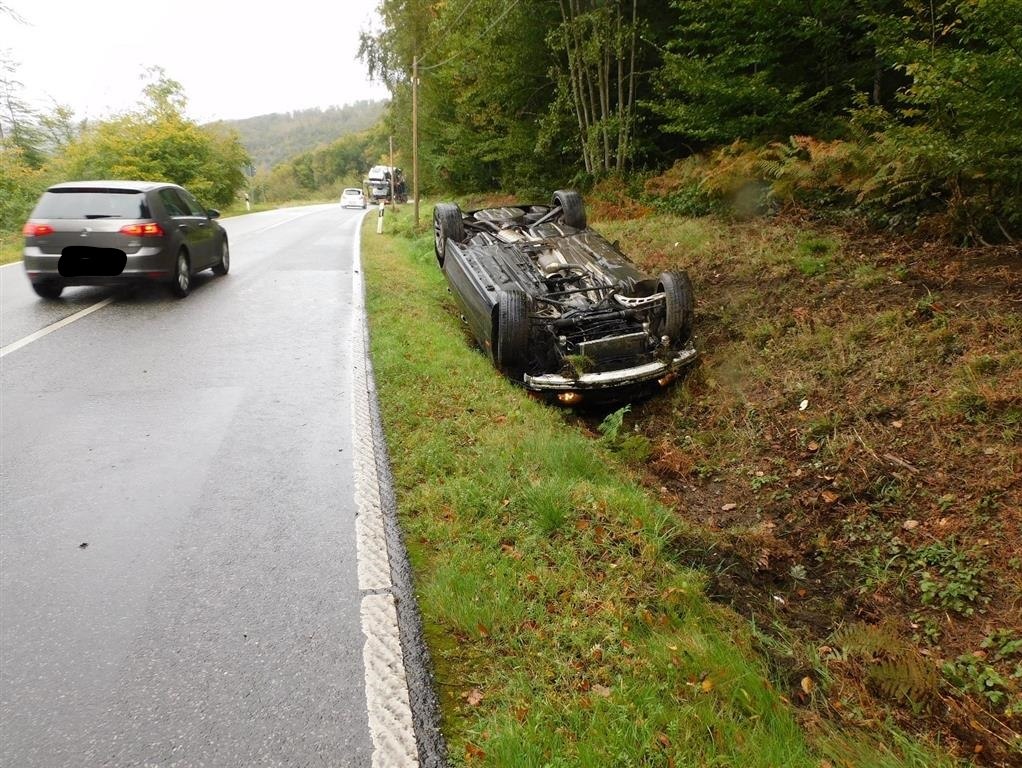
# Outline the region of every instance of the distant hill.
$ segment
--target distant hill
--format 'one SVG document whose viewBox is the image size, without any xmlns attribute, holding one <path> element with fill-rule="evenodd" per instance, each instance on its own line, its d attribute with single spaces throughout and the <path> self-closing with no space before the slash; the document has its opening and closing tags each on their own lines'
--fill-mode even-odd
<svg viewBox="0 0 1022 768">
<path fill-rule="evenodd" d="M 238 130 L 243 144 L 250 154 L 256 168 L 269 168 L 286 159 L 329 143 L 345 135 L 363 131 L 373 126 L 384 114 L 388 101 L 360 101 L 353 104 L 325 109 L 316 108 L 286 113 L 277 113 L 236 120 L 218 121 L 212 125 L 221 125 Z"/>
</svg>

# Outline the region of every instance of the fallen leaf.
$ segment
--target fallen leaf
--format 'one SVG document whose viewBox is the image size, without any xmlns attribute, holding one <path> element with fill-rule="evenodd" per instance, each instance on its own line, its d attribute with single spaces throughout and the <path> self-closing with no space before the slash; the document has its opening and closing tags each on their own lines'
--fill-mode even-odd
<svg viewBox="0 0 1022 768">
<path fill-rule="evenodd" d="M 810 441 L 807 445 L 808 450 L 814 452 L 819 450 L 820 446 L 816 441 Z"/>
<path fill-rule="evenodd" d="M 737 507 L 737 503 L 728 503 L 721 506 L 721 511 L 734 511 Z"/>
<path fill-rule="evenodd" d="M 477 623 L 477 630 L 481 638 L 485 638 L 489 637 L 489 630 L 481 623 Z"/>
<path fill-rule="evenodd" d="M 465 755 L 467 760 L 478 759 L 483 759 L 486 755 L 485 751 L 468 741 L 465 748 Z"/>
<path fill-rule="evenodd" d="M 609 687 L 598 684 L 591 687 L 594 694 L 604 698 L 609 698 L 611 694 L 611 690 Z"/>
<path fill-rule="evenodd" d="M 799 407 L 799 411 L 804 411 L 808 409 L 809 403 L 808 399 L 803 399 L 800 403 Z"/>
<path fill-rule="evenodd" d="M 713 680 L 708 677 L 703 680 L 700 687 L 703 692 L 707 693 L 713 690 L 714 686 Z"/>
<path fill-rule="evenodd" d="M 667 735 L 661 731 L 656 734 L 657 741 L 665 748 L 670 746 L 670 741 Z"/>
<path fill-rule="evenodd" d="M 837 493 L 828 490 L 824 490 L 821 494 L 823 501 L 827 504 L 832 504 L 836 502 L 840 497 Z"/>
<path fill-rule="evenodd" d="M 812 693 L 814 686 L 813 680 L 808 676 L 806 676 L 801 679 L 800 684 L 801 688 L 807 695 Z"/>
<path fill-rule="evenodd" d="M 528 715 L 530 709 L 526 706 L 519 706 L 514 709 L 514 715 L 516 719 L 520 722 L 524 722 Z"/>
<path fill-rule="evenodd" d="M 897 420 L 892 422 L 892 426 L 899 429 L 903 427 L 903 421 L 899 420 Z"/>
<path fill-rule="evenodd" d="M 903 530 L 909 531 L 914 529 L 919 526 L 919 521 L 912 519 L 906 519 L 902 524 Z"/>
<path fill-rule="evenodd" d="M 481 702 L 483 698 L 482 692 L 477 688 L 473 688 L 472 690 L 462 694 L 462 698 L 471 706 L 478 706 Z"/>
</svg>

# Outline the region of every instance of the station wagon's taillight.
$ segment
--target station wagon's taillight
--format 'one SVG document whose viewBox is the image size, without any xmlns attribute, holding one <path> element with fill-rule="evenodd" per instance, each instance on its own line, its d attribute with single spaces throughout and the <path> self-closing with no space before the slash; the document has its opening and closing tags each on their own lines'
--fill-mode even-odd
<svg viewBox="0 0 1022 768">
<path fill-rule="evenodd" d="M 53 234 L 54 230 L 52 226 L 45 224 L 28 221 L 23 227 L 22 234 L 25 236 L 34 236 L 38 237 Z"/>
<path fill-rule="evenodd" d="M 152 222 L 148 223 L 123 225 L 118 232 L 126 235 L 133 236 L 150 237 L 163 236 L 165 233 L 163 229 L 158 223 Z"/>
</svg>

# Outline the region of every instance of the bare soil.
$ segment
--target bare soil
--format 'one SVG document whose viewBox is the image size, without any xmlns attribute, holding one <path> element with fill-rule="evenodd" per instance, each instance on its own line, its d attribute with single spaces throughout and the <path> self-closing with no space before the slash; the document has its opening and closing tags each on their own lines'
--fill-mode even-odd
<svg viewBox="0 0 1022 768">
<path fill-rule="evenodd" d="M 808 727 L 821 717 L 867 726 L 892 719 L 905 729 L 940 741 L 950 752 L 989 766 L 1022 765 L 1022 285 L 1022 253 L 1012 248 L 964 249 L 792 219 L 730 223 L 647 218 L 596 225 L 649 271 L 685 267 L 696 285 L 699 365 L 675 391 L 634 406 L 625 424 L 648 448 L 633 460 L 649 487 L 677 512 L 682 528 L 674 543 L 678 559 L 707 570 L 711 595 L 754 621 L 778 681 L 804 712 Z M 588 415 L 582 423 L 595 434 L 599 416 Z"/>
</svg>

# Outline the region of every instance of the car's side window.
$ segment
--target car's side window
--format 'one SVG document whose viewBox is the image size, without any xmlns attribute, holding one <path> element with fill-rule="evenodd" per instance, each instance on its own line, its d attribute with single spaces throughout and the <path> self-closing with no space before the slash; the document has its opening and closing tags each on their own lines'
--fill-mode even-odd
<svg viewBox="0 0 1022 768">
<path fill-rule="evenodd" d="M 207 212 L 187 190 L 179 190 L 180 195 L 186 204 L 191 215 L 194 216 L 207 217 Z"/>
<path fill-rule="evenodd" d="M 188 207 L 174 189 L 166 188 L 159 190 L 159 196 L 168 214 L 173 217 L 190 215 L 188 211 Z"/>
</svg>

